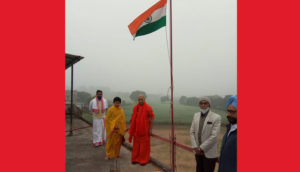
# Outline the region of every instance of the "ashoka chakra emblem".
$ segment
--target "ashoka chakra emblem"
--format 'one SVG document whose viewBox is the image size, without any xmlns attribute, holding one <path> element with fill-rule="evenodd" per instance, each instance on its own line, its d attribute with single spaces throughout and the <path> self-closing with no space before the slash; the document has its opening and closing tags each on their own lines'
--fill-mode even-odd
<svg viewBox="0 0 300 172">
<path fill-rule="evenodd" d="M 147 23 L 151 23 L 152 19 L 152 16 L 150 16 L 143 22 Z"/>
</svg>

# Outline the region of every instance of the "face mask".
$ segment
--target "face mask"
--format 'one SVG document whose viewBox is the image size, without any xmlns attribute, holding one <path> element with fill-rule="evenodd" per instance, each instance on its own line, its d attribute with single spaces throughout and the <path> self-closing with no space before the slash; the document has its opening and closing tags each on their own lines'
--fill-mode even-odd
<svg viewBox="0 0 300 172">
<path fill-rule="evenodd" d="M 97 96 L 98 100 L 101 100 L 102 97 L 101 96 Z"/>
<path fill-rule="evenodd" d="M 208 112 L 209 108 L 204 109 L 200 108 L 200 112 L 204 113 L 203 114 L 207 112 Z"/>
<path fill-rule="evenodd" d="M 237 119 L 235 118 L 234 118 L 227 116 L 227 118 L 230 124 L 236 124 L 237 123 Z"/>
</svg>

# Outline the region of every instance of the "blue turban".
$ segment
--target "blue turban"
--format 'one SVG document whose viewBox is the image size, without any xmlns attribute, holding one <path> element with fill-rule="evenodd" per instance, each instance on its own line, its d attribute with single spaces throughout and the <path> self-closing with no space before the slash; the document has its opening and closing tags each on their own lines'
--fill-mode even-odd
<svg viewBox="0 0 300 172">
<path fill-rule="evenodd" d="M 237 110 L 237 96 L 232 96 L 227 100 L 226 105 L 227 108 L 231 103 Z"/>
</svg>

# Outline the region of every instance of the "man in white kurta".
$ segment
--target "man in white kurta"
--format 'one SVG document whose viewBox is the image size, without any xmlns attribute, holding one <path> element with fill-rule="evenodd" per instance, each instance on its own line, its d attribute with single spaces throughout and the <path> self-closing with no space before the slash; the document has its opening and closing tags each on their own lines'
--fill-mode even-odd
<svg viewBox="0 0 300 172">
<path fill-rule="evenodd" d="M 106 110 L 108 109 L 108 105 L 106 100 L 102 95 L 102 91 L 97 89 L 96 96 L 94 99 L 92 99 L 89 105 L 89 109 L 92 113 L 93 117 L 93 143 L 95 147 L 100 146 L 104 144 L 106 139 L 106 135 L 105 128 L 104 123 L 105 125 L 105 118 Z"/>
</svg>

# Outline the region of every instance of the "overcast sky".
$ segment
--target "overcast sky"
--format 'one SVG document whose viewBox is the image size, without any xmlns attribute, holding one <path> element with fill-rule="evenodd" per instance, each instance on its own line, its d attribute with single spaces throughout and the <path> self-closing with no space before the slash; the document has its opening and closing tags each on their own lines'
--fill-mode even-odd
<svg viewBox="0 0 300 172">
<path fill-rule="evenodd" d="M 167 19 L 167 27 L 150 34 L 133 39 L 128 29 L 128 25 L 139 15 L 159 0 L 66 0 L 66 52 L 84 57 L 85 58 L 74 66 L 74 88 L 77 89 L 84 86 L 110 87 L 112 91 L 123 91 L 130 92 L 134 90 L 143 90 L 148 93 L 161 94 L 166 94 L 170 83 L 170 69 L 167 45 L 166 31 L 169 32 L 169 23 Z M 237 15 L 236 0 L 173 0 L 173 38 L 174 96 L 184 95 L 189 96 L 236 94 L 237 84 L 237 40 L 237 28 L 236 21 Z M 66 72 L 66 87 L 70 87 L 70 68 Z M 169 8 L 166 13 L 169 15 Z"/>
</svg>

